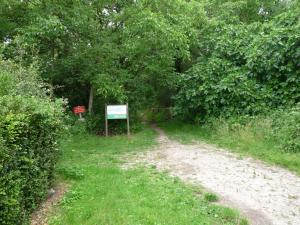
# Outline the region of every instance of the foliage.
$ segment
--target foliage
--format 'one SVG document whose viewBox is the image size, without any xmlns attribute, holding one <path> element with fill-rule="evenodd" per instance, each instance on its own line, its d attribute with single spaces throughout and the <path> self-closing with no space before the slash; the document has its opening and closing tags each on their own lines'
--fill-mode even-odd
<svg viewBox="0 0 300 225">
<path fill-rule="evenodd" d="M 229 117 L 232 115 L 255 115 L 263 112 L 267 109 L 283 106 L 291 106 L 300 101 L 299 45 L 300 30 L 299 15 L 299 6 L 295 9 L 279 15 L 269 22 L 261 23 L 253 23 L 246 26 L 242 25 L 225 24 L 223 21 L 213 21 L 205 28 L 200 33 L 199 39 L 201 44 L 198 45 L 197 63 L 192 66 L 187 72 L 181 75 L 178 84 L 179 90 L 175 98 L 175 114 L 183 119 L 200 121 L 209 117 L 219 117 L 217 116 Z"/>
<path fill-rule="evenodd" d="M 26 64 L 30 63 L 33 59 L 39 61 L 43 78 L 60 88 L 54 91 L 57 95 L 69 98 L 71 105 L 88 105 L 88 97 L 92 87 L 97 101 L 102 107 L 94 107 L 95 113 L 104 113 L 98 108 L 103 108 L 105 103 L 120 103 L 129 102 L 135 112 L 145 106 L 157 104 L 161 101 L 168 103 L 169 96 L 161 100 L 161 96 L 174 89 L 175 72 L 174 65 L 177 59 L 185 59 L 189 57 L 189 51 L 190 39 L 195 36 L 195 29 L 204 19 L 204 13 L 202 5 L 196 1 L 188 2 L 180 0 L 172 1 L 127 1 L 121 0 L 113 1 L 109 0 L 101 1 L 74 1 L 70 4 L 57 0 L 45 1 L 41 0 L 34 3 L 27 3 L 26 1 L 22 4 L 15 2 L 10 3 L 10 7 L 22 6 L 26 12 L 26 18 L 30 23 L 20 24 L 14 31 L 15 35 L 11 37 L 11 42 L 7 44 L 4 53 L 6 57 L 17 59 L 21 57 L 21 61 Z M 6 13 L 1 16 L 7 18 Z M 11 18 L 12 22 L 18 18 Z"/>
<path fill-rule="evenodd" d="M 299 101 L 299 10 L 298 1 L 250 0 L 198 0 L 126 1 L 122 0 L 86 1 L 75 1 L 41 0 L 36 2 L 24 1 L 4 1 L 4 6 L 10 10 L 0 10 L 0 18 L 4 24 L 0 34 L 4 44 L 3 55 L 28 66 L 33 60 L 38 62 L 42 78 L 55 86 L 54 92 L 58 96 L 68 98 L 71 106 L 79 105 L 92 106 L 94 114 L 104 117 L 104 104 L 129 102 L 132 118 L 136 119 L 140 110 L 145 110 L 155 107 L 171 107 L 175 102 L 175 113 L 182 118 L 189 119 L 195 114 L 198 121 L 213 116 L 228 116 L 232 114 L 257 114 L 265 109 L 294 103 Z M 103 129 L 98 122 L 96 130 Z"/>
<path fill-rule="evenodd" d="M 33 64 L 27 69 L 21 66 L 10 61 L 6 61 L 0 58 L 0 79 L 1 85 L 0 96 L 11 95 L 18 95 L 29 96 L 44 97 L 48 94 L 50 94 L 50 90 L 46 84 L 42 83 L 39 77 L 38 78 L 38 73 Z"/>
<path fill-rule="evenodd" d="M 264 109 L 266 104 L 262 96 L 265 96 L 266 91 L 258 87 L 254 81 L 246 77 L 245 72 L 228 61 L 217 58 L 213 58 L 208 61 L 199 63 L 196 65 L 185 74 L 181 76 L 180 84 L 181 88 L 175 99 L 176 104 L 174 109 L 175 115 L 179 116 L 183 119 L 192 120 L 201 120 L 210 116 L 218 117 L 219 115 L 228 116 L 233 114 L 246 113 L 252 114 L 259 110 Z"/>
<path fill-rule="evenodd" d="M 36 83 L 35 78 L 31 76 L 35 72 L 29 69 L 25 69 L 9 62 L 1 61 L 0 84 L 3 89 L 1 89 L 0 102 L 1 106 L 0 113 L 0 215 L 0 223 L 9 225 L 22 224 L 26 223 L 30 214 L 45 197 L 47 191 L 53 179 L 54 166 L 57 160 L 58 153 L 57 146 L 57 142 L 60 137 L 63 126 L 62 121 L 63 112 L 60 101 L 52 102 L 43 92 L 39 87 L 42 83 Z"/>
<path fill-rule="evenodd" d="M 275 16 L 281 13 L 294 6 L 296 1 L 292 1 L 288 0 L 287 1 L 275 0 L 241 0 L 237 1 L 229 0 L 210 0 L 205 4 L 205 8 L 209 16 L 217 19 L 225 21 L 227 23 L 250 23 L 259 21 L 261 22 L 272 19 Z"/>
<path fill-rule="evenodd" d="M 283 110 L 279 110 L 273 113 L 272 116 L 272 123 L 273 129 L 272 136 L 279 142 L 282 149 L 287 152 L 296 153 L 300 153 L 300 125 L 299 127 L 300 121 L 300 106 L 298 105 L 299 106 L 289 109 Z"/>
</svg>

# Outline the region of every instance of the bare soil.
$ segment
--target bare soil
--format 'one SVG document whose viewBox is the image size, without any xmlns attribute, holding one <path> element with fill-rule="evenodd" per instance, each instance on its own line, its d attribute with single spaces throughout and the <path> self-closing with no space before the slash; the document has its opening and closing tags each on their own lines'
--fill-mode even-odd
<svg viewBox="0 0 300 225">
<path fill-rule="evenodd" d="M 49 215 L 51 210 L 52 210 L 54 205 L 58 204 L 61 199 L 62 199 L 68 188 L 68 185 L 64 184 L 65 183 L 61 183 L 59 184 L 53 188 L 54 191 L 40 207 L 36 212 L 34 212 L 31 218 L 31 225 L 48 225 L 47 219 Z"/>
<path fill-rule="evenodd" d="M 287 170 L 278 167 L 266 165 L 265 163 L 251 158 L 242 158 L 223 149 L 219 149 L 214 146 L 203 143 L 199 143 L 191 145 L 184 145 L 178 142 L 170 140 L 160 129 L 156 128 L 159 133 L 158 141 L 160 146 L 157 149 L 144 153 L 133 156 L 124 167 L 131 167 L 139 164 L 155 166 L 160 170 L 167 170 L 173 176 L 178 177 L 184 181 L 200 185 L 206 189 L 219 195 L 221 199 L 219 203 L 220 204 L 236 208 L 247 217 L 251 224 L 256 225 L 300 225 L 300 177 Z"/>
</svg>

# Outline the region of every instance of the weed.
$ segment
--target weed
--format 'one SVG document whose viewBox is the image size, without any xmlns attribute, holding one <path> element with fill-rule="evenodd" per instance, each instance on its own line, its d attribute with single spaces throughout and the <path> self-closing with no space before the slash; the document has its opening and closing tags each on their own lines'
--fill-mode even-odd
<svg viewBox="0 0 300 225">
<path fill-rule="evenodd" d="M 217 195 L 213 193 L 205 193 L 204 195 L 204 199 L 209 202 L 217 202 L 219 199 Z"/>
</svg>

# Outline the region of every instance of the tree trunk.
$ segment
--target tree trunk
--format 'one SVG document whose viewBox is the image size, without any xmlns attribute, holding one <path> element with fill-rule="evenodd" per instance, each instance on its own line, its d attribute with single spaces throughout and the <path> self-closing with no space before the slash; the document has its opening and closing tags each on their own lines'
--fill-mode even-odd
<svg viewBox="0 0 300 225">
<path fill-rule="evenodd" d="M 91 116 L 93 108 L 93 104 L 94 92 L 93 94 L 94 91 L 92 86 L 91 85 L 89 99 L 88 112 Z"/>
</svg>

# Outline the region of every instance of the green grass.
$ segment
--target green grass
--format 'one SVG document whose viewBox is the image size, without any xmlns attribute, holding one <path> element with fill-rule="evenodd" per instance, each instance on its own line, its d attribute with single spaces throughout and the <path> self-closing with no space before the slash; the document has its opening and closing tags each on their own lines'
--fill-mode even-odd
<svg viewBox="0 0 300 225">
<path fill-rule="evenodd" d="M 126 170 L 120 169 L 120 155 L 124 153 L 143 151 L 155 145 L 155 133 L 149 127 L 129 138 L 121 136 L 107 138 L 94 136 L 75 136 L 62 145 L 62 156 L 57 170 L 60 178 L 69 183 L 71 187 L 60 204 L 50 215 L 49 224 L 79 225 L 136 225 L 140 224 L 145 225 L 159 224 L 182 225 L 187 224 L 191 225 L 208 224 L 247 224 L 246 220 L 240 219 L 238 211 L 211 204 L 205 200 L 199 188 L 185 185 L 175 178 L 171 178 L 167 174 L 158 172 L 154 169 L 148 168 L 138 168 Z"/>
<path fill-rule="evenodd" d="M 181 122 L 166 122 L 159 125 L 171 138 L 179 140 L 183 143 L 191 143 L 197 141 L 203 141 L 214 144 L 220 147 L 223 147 L 231 151 L 239 153 L 242 156 L 250 156 L 265 161 L 270 164 L 281 166 L 295 172 L 300 176 L 300 153 L 290 153 L 283 151 L 275 140 L 265 138 L 265 133 L 270 131 L 263 125 L 258 124 L 258 122 L 253 125 L 240 126 L 233 130 L 227 128 L 226 123 L 211 127 L 198 125 L 185 124 Z"/>
</svg>

